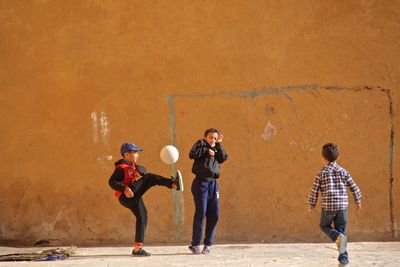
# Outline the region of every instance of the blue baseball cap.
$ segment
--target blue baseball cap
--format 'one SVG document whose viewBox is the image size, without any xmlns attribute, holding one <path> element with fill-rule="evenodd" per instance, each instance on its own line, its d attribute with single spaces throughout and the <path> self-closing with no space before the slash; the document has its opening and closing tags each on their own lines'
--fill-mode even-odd
<svg viewBox="0 0 400 267">
<path fill-rule="evenodd" d="M 129 143 L 123 143 L 121 146 L 120 151 L 121 155 L 124 155 L 125 152 L 136 151 L 143 151 L 143 149 L 142 148 L 137 146 L 133 143 L 131 142 L 127 142 Z"/>
</svg>

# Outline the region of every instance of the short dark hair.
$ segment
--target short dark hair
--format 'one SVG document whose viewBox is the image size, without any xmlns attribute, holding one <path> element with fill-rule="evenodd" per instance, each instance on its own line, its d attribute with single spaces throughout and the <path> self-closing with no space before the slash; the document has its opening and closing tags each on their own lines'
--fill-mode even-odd
<svg viewBox="0 0 400 267">
<path fill-rule="evenodd" d="M 327 161 L 332 162 L 336 161 L 339 155 L 339 149 L 337 145 L 332 143 L 326 143 L 322 148 L 322 155 Z"/>
<path fill-rule="evenodd" d="M 207 137 L 209 133 L 217 133 L 219 137 L 219 131 L 215 128 L 208 128 L 210 129 L 206 129 L 204 135 L 204 137 Z"/>
</svg>

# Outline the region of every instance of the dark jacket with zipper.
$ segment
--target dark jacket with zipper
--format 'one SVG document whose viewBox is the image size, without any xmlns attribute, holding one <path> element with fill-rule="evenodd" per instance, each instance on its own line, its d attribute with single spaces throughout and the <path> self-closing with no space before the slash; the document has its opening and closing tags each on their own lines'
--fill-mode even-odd
<svg viewBox="0 0 400 267">
<path fill-rule="evenodd" d="M 220 175 L 220 169 L 219 164 L 223 163 L 228 158 L 228 154 L 225 151 L 220 143 L 216 143 L 216 146 L 213 148 L 203 139 L 196 141 L 189 153 L 189 158 L 195 160 L 192 167 L 192 171 L 196 176 L 198 178 L 211 178 L 218 179 Z M 209 156 L 209 149 L 214 150 L 215 154 L 214 156 Z"/>
</svg>

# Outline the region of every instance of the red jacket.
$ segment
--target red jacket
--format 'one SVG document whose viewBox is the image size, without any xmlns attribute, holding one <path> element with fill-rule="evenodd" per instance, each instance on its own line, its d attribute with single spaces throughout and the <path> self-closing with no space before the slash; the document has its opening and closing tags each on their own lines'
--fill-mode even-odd
<svg viewBox="0 0 400 267">
<path fill-rule="evenodd" d="M 113 173 L 109 180 L 109 181 L 110 186 L 115 190 L 114 196 L 119 197 L 128 189 L 128 186 L 138 179 L 141 175 L 141 174 L 134 163 L 128 162 L 124 160 L 119 161 L 115 163 L 115 168 Z"/>
</svg>

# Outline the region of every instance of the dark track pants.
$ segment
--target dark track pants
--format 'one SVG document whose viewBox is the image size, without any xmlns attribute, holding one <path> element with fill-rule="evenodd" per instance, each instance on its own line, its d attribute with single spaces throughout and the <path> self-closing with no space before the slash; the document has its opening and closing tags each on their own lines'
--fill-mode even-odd
<svg viewBox="0 0 400 267">
<path fill-rule="evenodd" d="M 156 185 L 163 186 L 171 188 L 173 183 L 172 179 L 167 178 L 151 173 L 149 173 L 144 175 L 141 179 L 133 183 L 130 187 L 134 193 L 134 197 L 128 199 L 123 193 L 119 198 L 120 204 L 129 209 L 130 209 L 136 218 L 135 243 L 143 243 L 148 220 L 146 207 L 145 206 L 142 197 L 148 189 Z"/>
<path fill-rule="evenodd" d="M 199 178 L 195 178 L 193 181 L 191 190 L 194 198 L 195 207 L 195 211 L 193 223 L 192 244 L 195 246 L 200 245 L 202 237 L 203 227 L 204 221 L 206 218 L 206 227 L 205 232 L 204 245 L 211 246 L 214 240 L 216 224 L 217 224 L 219 217 L 219 189 L 218 184 L 216 180 L 212 180 L 210 181 Z"/>
</svg>

